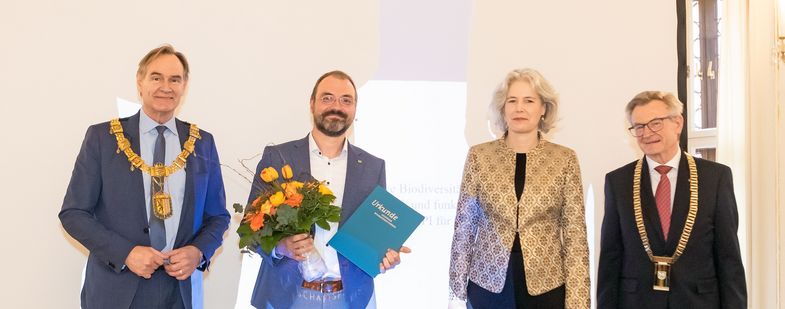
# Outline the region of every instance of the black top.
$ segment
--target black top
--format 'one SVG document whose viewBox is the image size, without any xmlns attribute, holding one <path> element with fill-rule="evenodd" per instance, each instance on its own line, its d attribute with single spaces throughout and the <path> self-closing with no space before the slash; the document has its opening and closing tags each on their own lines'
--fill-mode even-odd
<svg viewBox="0 0 785 309">
<path fill-rule="evenodd" d="M 515 180 L 514 178 L 516 197 L 516 201 L 520 202 L 520 199 L 522 195 L 525 182 L 526 158 L 526 153 L 516 153 L 515 174 Z M 518 239 L 519 223 L 519 218 L 520 206 L 516 202 L 516 239 L 512 248 L 512 252 L 522 252 Z"/>
</svg>

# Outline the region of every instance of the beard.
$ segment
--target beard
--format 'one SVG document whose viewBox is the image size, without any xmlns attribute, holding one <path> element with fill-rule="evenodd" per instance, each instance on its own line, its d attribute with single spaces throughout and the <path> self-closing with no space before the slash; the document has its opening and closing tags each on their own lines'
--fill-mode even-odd
<svg viewBox="0 0 785 309">
<path fill-rule="evenodd" d="M 348 130 L 352 123 L 352 120 L 349 120 L 347 114 L 341 111 L 337 110 L 329 110 L 319 115 L 314 115 L 314 122 L 317 129 L 324 134 L 331 137 L 338 137 L 344 134 Z M 340 117 L 340 119 L 327 119 L 328 116 L 334 116 L 332 115 Z"/>
</svg>

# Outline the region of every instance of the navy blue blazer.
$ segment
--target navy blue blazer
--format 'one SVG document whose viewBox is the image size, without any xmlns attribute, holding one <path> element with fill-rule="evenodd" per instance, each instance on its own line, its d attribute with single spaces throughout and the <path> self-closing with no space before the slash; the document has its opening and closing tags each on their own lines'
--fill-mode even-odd
<svg viewBox="0 0 785 309">
<path fill-rule="evenodd" d="M 129 308 L 141 279 L 145 280 L 123 267 L 127 256 L 135 246 L 150 246 L 142 173 L 139 169 L 130 170 L 130 164 L 123 153 L 118 154 L 115 136 L 110 133 L 108 121 L 89 127 L 79 153 L 59 216 L 65 230 L 89 250 L 84 286 L 81 295 L 81 308 Z M 206 261 L 201 270 L 205 270 L 215 250 L 221 245 L 223 234 L 228 227 L 230 217 L 225 205 L 225 196 L 218 155 L 212 135 L 200 129 L 201 139 L 196 141 L 194 153 L 187 158 L 184 202 L 174 248 L 193 245 L 200 249 Z M 126 136 L 135 152 L 139 154 L 139 113 L 131 117 L 120 119 Z M 179 282 L 182 296 L 187 309 L 192 307 L 191 292 L 191 278 Z M 190 124 L 176 119 L 178 134 L 182 145 L 188 137 Z"/>
<path fill-rule="evenodd" d="M 731 170 L 727 166 L 695 157 L 698 176 L 698 211 L 691 235 L 683 254 L 671 268 L 670 292 L 653 291 L 654 277 L 654 267 L 644 250 L 634 218 L 632 192 L 635 161 L 607 174 L 605 181 L 605 213 L 602 225 L 597 294 L 598 308 L 649 308 L 654 309 L 677 308 L 747 308 L 747 302 L 745 278 L 737 235 L 738 223 L 738 214 L 733 188 Z M 645 226 L 653 253 L 657 256 L 671 256 L 675 251 L 688 214 L 689 206 L 689 170 L 686 157 L 682 153 L 678 173 L 670 227 L 667 242 L 664 238 L 651 184 L 647 160 L 643 162 L 641 180 L 641 204 Z"/>
<path fill-rule="evenodd" d="M 276 259 L 259 251 L 263 258 L 250 303 L 257 308 L 266 308 L 270 305 L 275 308 L 290 308 L 296 296 L 297 287 L 304 281 L 297 267 L 298 261 L 286 257 Z M 376 186 L 386 187 L 385 162 L 355 146 L 348 144 L 348 156 L 345 186 L 339 225 L 349 218 L 357 208 Z M 309 136 L 302 139 L 288 142 L 283 144 L 265 147 L 262 158 L 258 164 L 256 175 L 260 174 L 262 169 L 271 166 L 279 170 L 283 165 L 288 164 L 292 167 L 293 173 L 298 179 L 310 177 Z M 339 253 L 339 265 L 344 288 L 344 294 L 351 308 L 365 308 L 369 302 L 374 290 L 373 278 L 367 274 Z M 249 204 L 264 186 L 259 176 L 255 176 L 249 198 Z"/>
</svg>

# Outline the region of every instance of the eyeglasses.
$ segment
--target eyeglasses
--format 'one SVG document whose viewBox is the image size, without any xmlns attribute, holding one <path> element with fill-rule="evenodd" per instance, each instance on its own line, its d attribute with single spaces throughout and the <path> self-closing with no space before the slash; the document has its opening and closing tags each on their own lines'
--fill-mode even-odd
<svg viewBox="0 0 785 309">
<path fill-rule="evenodd" d="M 657 132 L 663 129 L 664 125 L 664 119 L 670 119 L 676 116 L 666 116 L 662 117 L 655 118 L 644 124 L 637 124 L 632 126 L 628 128 L 629 132 L 635 137 L 640 137 L 644 135 L 645 127 L 648 127 L 651 132 Z"/>
<path fill-rule="evenodd" d="M 331 94 L 326 94 L 322 96 L 319 99 L 321 103 L 329 105 L 329 104 L 333 104 L 336 100 L 335 96 Z M 353 98 L 349 96 L 342 96 L 338 98 L 337 97 L 337 101 L 341 104 L 345 106 L 348 106 L 354 104 L 354 98 Z"/>
</svg>

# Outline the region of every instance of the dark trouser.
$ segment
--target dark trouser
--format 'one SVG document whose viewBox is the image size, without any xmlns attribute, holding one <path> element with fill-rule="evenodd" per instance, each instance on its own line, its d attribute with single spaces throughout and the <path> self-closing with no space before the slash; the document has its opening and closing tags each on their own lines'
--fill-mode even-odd
<svg viewBox="0 0 785 309">
<path fill-rule="evenodd" d="M 529 294 L 526 285 L 526 281 L 523 257 L 517 232 L 514 244 L 509 261 L 505 283 L 503 290 L 499 293 L 493 293 L 477 285 L 471 281 L 468 282 L 467 293 L 468 302 L 473 309 L 495 308 L 539 308 L 556 309 L 565 308 L 565 285 L 560 286 L 541 295 L 533 296 Z"/>
<path fill-rule="evenodd" d="M 137 309 L 150 309 L 154 308 L 179 309 L 184 308 L 184 304 L 182 298 L 179 287 L 179 281 L 175 278 L 168 275 L 162 266 L 155 271 L 150 279 L 145 279 L 141 280 L 138 287 L 130 308 Z"/>
</svg>

